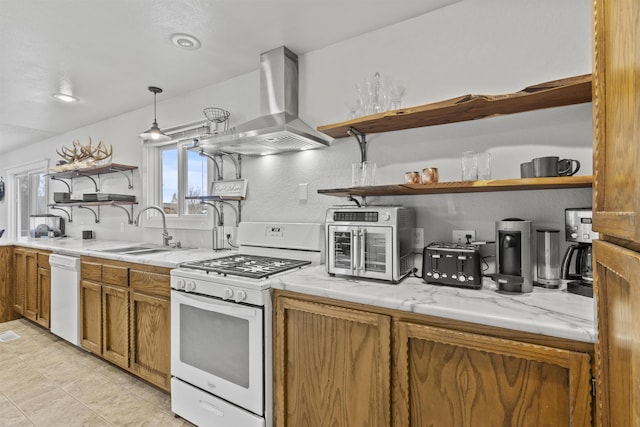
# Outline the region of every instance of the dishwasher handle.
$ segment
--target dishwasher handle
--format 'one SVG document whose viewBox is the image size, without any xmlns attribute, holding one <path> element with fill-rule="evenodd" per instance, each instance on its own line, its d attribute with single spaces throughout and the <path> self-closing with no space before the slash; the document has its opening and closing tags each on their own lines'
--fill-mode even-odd
<svg viewBox="0 0 640 427">
<path fill-rule="evenodd" d="M 79 271 L 80 267 L 80 258 L 75 256 L 71 256 L 58 254 L 49 254 L 49 263 L 52 268 L 58 268 L 62 269 L 75 271 Z"/>
</svg>

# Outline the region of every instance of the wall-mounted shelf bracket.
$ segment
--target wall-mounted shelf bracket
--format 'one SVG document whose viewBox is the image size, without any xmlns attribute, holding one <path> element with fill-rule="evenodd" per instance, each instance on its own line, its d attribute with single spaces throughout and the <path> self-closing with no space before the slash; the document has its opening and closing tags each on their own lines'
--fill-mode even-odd
<svg viewBox="0 0 640 427">
<path fill-rule="evenodd" d="M 219 181 L 223 180 L 223 159 L 228 158 L 233 164 L 235 168 L 235 173 L 236 179 L 241 179 L 241 155 L 237 153 L 237 157 L 232 154 L 224 152 L 218 152 L 214 154 L 206 153 L 202 148 L 199 152 L 199 155 L 209 158 L 213 163 L 215 171 L 214 174 L 214 180 Z"/>
<path fill-rule="evenodd" d="M 361 155 L 361 163 L 363 163 L 367 160 L 366 151 L 367 153 L 366 146 L 366 135 L 355 128 L 349 126 L 347 133 L 355 138 L 358 143 L 360 149 Z"/>
<path fill-rule="evenodd" d="M 55 180 L 61 182 L 65 184 L 67 188 L 69 193 L 72 193 L 71 188 L 68 182 L 64 180 L 54 176 L 50 176 L 50 179 Z"/>
<path fill-rule="evenodd" d="M 114 204 L 111 206 L 116 207 L 121 209 L 127 214 L 128 220 L 128 224 L 133 224 L 133 205 L 130 205 L 130 211 L 123 205 Z"/>
<path fill-rule="evenodd" d="M 347 200 L 352 202 L 356 204 L 359 209 L 362 206 L 366 206 L 366 196 L 361 196 L 362 200 L 361 202 L 356 199 L 353 195 L 348 195 Z"/>
<path fill-rule="evenodd" d="M 85 206 L 81 205 L 76 206 L 81 209 L 86 209 L 90 211 L 94 214 L 95 222 L 96 224 L 100 222 L 100 209 L 99 205 L 97 208 L 97 212 L 93 209 L 90 207 Z"/>
<path fill-rule="evenodd" d="M 126 179 L 128 183 L 128 189 L 132 189 L 134 188 L 133 183 L 133 171 L 132 169 L 127 171 L 125 170 L 120 170 L 114 169 L 114 172 L 118 172 L 123 175 Z"/>
<path fill-rule="evenodd" d="M 67 221 L 68 223 L 72 223 L 72 209 L 69 211 L 66 210 L 66 209 L 58 207 L 55 205 L 50 205 L 48 206 L 52 209 L 60 210 L 66 214 L 67 216 Z"/>
<path fill-rule="evenodd" d="M 82 176 L 88 178 L 94 183 L 96 193 L 97 193 L 101 190 L 99 190 L 99 186 L 95 179 L 91 176 L 87 174 L 81 173 L 77 174 L 80 176 Z"/>
</svg>

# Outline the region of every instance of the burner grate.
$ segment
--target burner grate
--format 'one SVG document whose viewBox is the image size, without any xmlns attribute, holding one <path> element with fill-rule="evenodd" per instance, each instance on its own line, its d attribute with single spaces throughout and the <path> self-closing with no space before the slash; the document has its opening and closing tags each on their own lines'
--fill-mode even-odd
<svg viewBox="0 0 640 427">
<path fill-rule="evenodd" d="M 196 262 L 180 264 L 180 268 L 188 268 L 202 270 L 209 272 L 214 272 L 223 275 L 230 275 L 258 279 L 266 278 L 272 275 L 290 270 L 311 264 L 311 261 L 307 261 L 252 255 L 231 255 L 229 256 Z"/>
</svg>

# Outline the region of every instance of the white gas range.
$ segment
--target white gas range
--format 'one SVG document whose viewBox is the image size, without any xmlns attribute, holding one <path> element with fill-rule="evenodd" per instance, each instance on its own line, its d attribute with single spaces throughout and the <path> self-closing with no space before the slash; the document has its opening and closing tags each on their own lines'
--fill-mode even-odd
<svg viewBox="0 0 640 427">
<path fill-rule="evenodd" d="M 172 412 L 200 426 L 230 427 L 241 426 L 273 426 L 272 353 L 272 298 L 271 284 L 274 277 L 312 265 L 320 264 L 324 258 L 323 249 L 323 225 L 312 223 L 252 223 L 240 223 L 238 235 L 239 252 L 208 260 L 182 264 L 171 272 L 171 338 Z"/>
</svg>

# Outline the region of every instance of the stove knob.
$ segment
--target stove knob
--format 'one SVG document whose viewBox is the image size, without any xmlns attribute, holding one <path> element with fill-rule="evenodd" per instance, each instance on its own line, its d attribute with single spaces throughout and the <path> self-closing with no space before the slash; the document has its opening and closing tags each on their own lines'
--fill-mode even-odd
<svg viewBox="0 0 640 427">
<path fill-rule="evenodd" d="M 381 215 L 382 220 L 385 221 L 389 221 L 391 217 L 390 213 L 386 212 L 383 212 Z"/>
<path fill-rule="evenodd" d="M 439 279 L 440 278 L 440 274 L 438 272 L 434 272 L 433 274 L 433 278 L 435 279 Z"/>
<path fill-rule="evenodd" d="M 240 290 L 236 293 L 235 300 L 236 302 L 240 302 L 246 300 L 247 296 L 246 292 L 244 290 Z"/>
<path fill-rule="evenodd" d="M 191 281 L 187 283 L 186 284 L 185 290 L 188 292 L 192 292 L 195 291 L 196 287 L 196 285 L 194 281 Z"/>
<path fill-rule="evenodd" d="M 183 279 L 178 279 L 176 282 L 176 289 L 184 290 L 186 285 L 185 280 Z"/>
<path fill-rule="evenodd" d="M 231 299 L 234 295 L 234 291 L 230 288 L 225 288 L 224 291 L 223 298 L 226 299 Z"/>
<path fill-rule="evenodd" d="M 458 279 L 460 282 L 464 282 L 466 281 L 466 277 L 465 276 L 461 274 L 462 275 L 459 275 Z"/>
</svg>

